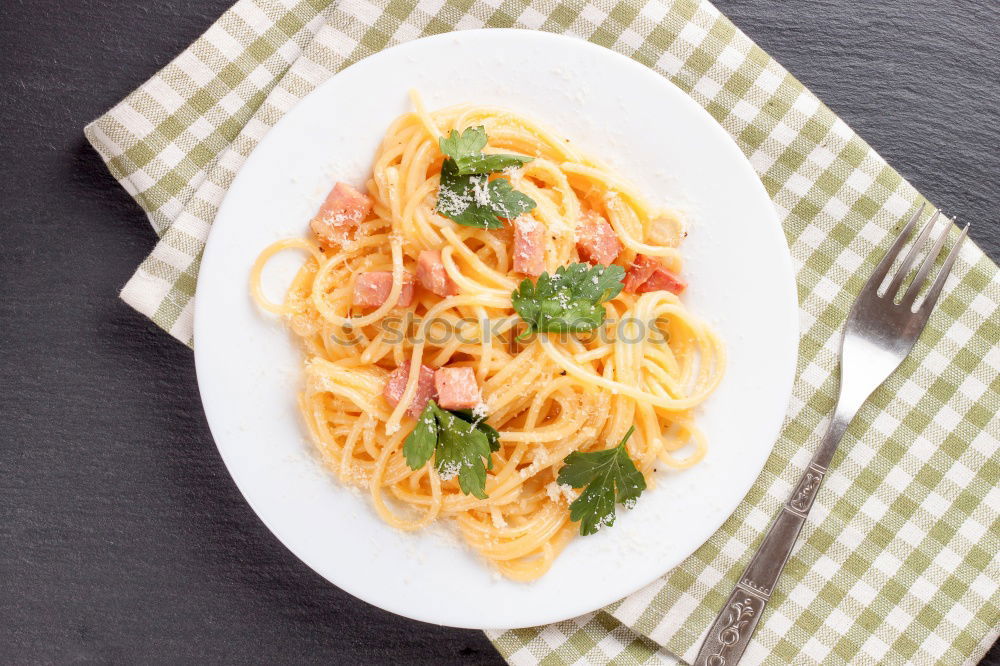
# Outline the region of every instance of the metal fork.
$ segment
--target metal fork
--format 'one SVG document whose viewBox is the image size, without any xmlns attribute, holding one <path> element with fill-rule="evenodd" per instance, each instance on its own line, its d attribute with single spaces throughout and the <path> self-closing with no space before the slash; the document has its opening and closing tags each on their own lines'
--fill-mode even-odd
<svg viewBox="0 0 1000 666">
<path fill-rule="evenodd" d="M 899 292 L 939 217 L 937 211 L 931 216 L 884 290 L 880 289 L 925 209 L 922 204 L 900 233 L 863 288 L 849 314 L 841 343 L 841 379 L 839 395 L 833 417 L 817 451 L 712 626 L 694 662 L 694 666 L 731 666 L 739 661 L 751 638 L 806 519 L 838 445 L 849 424 L 864 402 L 892 373 L 910 352 L 928 320 L 955 261 L 968 228 L 964 228 L 922 301 L 917 302 L 917 297 L 946 241 L 951 223 L 937 237 L 909 285 L 898 299 Z"/>
</svg>

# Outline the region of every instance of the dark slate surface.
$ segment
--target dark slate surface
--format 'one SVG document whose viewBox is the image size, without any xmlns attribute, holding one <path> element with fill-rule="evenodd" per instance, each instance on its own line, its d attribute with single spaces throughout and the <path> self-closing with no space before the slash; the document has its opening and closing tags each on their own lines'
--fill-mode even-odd
<svg viewBox="0 0 1000 666">
<path fill-rule="evenodd" d="M 205 29 L 228 5 L 227 0 L 101 0 L 8 2 L 0 9 L 0 283 L 0 638 L 2 663 L 131 662 L 503 663 L 480 633 L 435 627 L 398 618 L 362 603 L 329 585 L 290 555 L 258 521 L 231 482 L 213 446 L 197 396 L 191 353 L 119 301 L 115 295 L 155 241 L 141 211 L 111 178 L 82 136 L 81 127 L 147 78 Z M 1000 255 L 998 122 L 998 20 L 992 3 L 914 1 L 722 0 L 721 9 L 816 92 L 936 203 L 974 223 L 972 235 L 995 259 Z M 996 648 L 986 663 L 1000 664 Z"/>
</svg>

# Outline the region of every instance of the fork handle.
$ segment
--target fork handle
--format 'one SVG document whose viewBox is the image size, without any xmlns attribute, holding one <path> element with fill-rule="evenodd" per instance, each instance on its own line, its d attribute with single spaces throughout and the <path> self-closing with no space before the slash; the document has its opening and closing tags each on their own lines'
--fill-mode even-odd
<svg viewBox="0 0 1000 666">
<path fill-rule="evenodd" d="M 708 633 L 694 662 L 694 666 L 725 666 L 737 663 L 748 645 L 765 606 L 790 555 L 825 473 L 821 468 L 810 465 L 800 480 L 796 488 L 769 529 L 764 539 Z"/>
<path fill-rule="evenodd" d="M 732 666 L 739 661 L 750 640 L 801 531 L 839 442 L 861 403 L 840 399 L 829 426 L 819 447 L 781 511 L 772 524 L 729 598 L 712 625 L 692 666 Z"/>
</svg>

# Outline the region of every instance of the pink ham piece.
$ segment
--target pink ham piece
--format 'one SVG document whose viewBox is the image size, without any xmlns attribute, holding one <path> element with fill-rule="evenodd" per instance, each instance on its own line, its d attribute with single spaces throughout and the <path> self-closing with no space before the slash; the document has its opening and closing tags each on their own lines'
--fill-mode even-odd
<svg viewBox="0 0 1000 666">
<path fill-rule="evenodd" d="M 544 270 L 545 247 L 544 240 L 545 229 L 539 222 L 529 217 L 520 217 L 514 220 L 514 235 L 513 268 L 515 272 L 531 276 L 539 276 Z"/>
<path fill-rule="evenodd" d="M 576 246 L 581 259 L 592 264 L 598 264 L 611 265 L 621 252 L 621 245 L 617 236 L 610 224 L 605 218 L 593 211 L 587 211 L 582 217 L 580 222 L 576 229 Z"/>
<path fill-rule="evenodd" d="M 372 271 L 362 273 L 356 277 L 353 292 L 353 304 L 356 306 L 369 308 L 381 306 L 388 298 L 393 282 L 392 271 Z M 396 306 L 405 307 L 412 303 L 414 294 L 414 285 L 413 276 L 409 273 L 404 271 L 402 288 Z"/>
<path fill-rule="evenodd" d="M 637 293 L 643 293 L 664 290 L 678 295 L 683 292 L 687 285 L 686 280 L 665 268 L 660 267 L 655 269 L 650 277 L 641 285 L 637 288 Z"/>
<path fill-rule="evenodd" d="M 627 269 L 625 277 L 623 281 L 624 287 L 624 291 L 631 293 L 637 293 L 639 287 L 646 282 L 660 264 L 656 259 L 642 254 L 638 254 L 633 262 Z"/>
<path fill-rule="evenodd" d="M 439 406 L 444 409 L 473 409 L 481 402 L 481 398 L 474 371 L 469 367 L 447 367 L 438 369 L 435 373 L 434 382 L 438 396 L 437 401 Z"/>
<path fill-rule="evenodd" d="M 334 247 L 346 240 L 349 232 L 355 229 L 371 212 L 373 205 L 371 198 L 346 183 L 338 182 L 327 196 L 311 223 L 312 230 L 321 241 Z"/>
<path fill-rule="evenodd" d="M 686 288 L 687 284 L 683 278 L 664 267 L 657 259 L 639 253 L 627 271 L 623 282 L 625 291 L 631 293 L 644 293 L 652 291 L 666 290 L 678 295 Z"/>
<path fill-rule="evenodd" d="M 458 293 L 457 287 L 447 274 L 439 250 L 424 250 L 419 253 L 416 274 L 418 283 L 424 288 L 441 297 L 447 297 Z"/>
<path fill-rule="evenodd" d="M 421 364 L 415 395 L 406 412 L 417 419 L 425 407 L 427 402 L 435 396 L 435 373 L 434 369 Z M 383 395 L 387 402 L 394 407 L 398 404 L 404 393 L 409 375 L 410 362 L 408 361 L 394 370 L 390 374 L 384 389 Z"/>
</svg>

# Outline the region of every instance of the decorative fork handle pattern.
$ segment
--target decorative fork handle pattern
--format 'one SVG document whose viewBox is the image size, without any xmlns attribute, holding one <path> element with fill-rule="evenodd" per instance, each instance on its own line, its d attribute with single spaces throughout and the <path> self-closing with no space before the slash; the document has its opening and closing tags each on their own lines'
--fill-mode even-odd
<svg viewBox="0 0 1000 666">
<path fill-rule="evenodd" d="M 789 557 L 825 474 L 825 470 L 811 463 L 768 531 L 763 541 L 710 630 L 695 661 L 695 666 L 730 666 L 737 663 L 747 646 L 778 579 Z"/>
<path fill-rule="evenodd" d="M 796 542 L 802 527 L 814 502 L 840 439 L 859 405 L 847 405 L 842 402 L 835 411 L 834 417 L 816 453 L 764 538 L 729 598 L 710 629 L 694 662 L 694 666 L 732 666 L 739 661 L 749 642 Z"/>
</svg>

